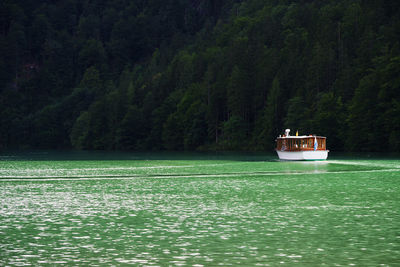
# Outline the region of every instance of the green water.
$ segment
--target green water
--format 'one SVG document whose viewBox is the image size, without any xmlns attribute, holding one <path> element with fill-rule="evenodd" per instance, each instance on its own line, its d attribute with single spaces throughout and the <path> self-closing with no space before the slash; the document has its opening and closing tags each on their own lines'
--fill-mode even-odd
<svg viewBox="0 0 400 267">
<path fill-rule="evenodd" d="M 142 266 L 217 266 L 221 265 L 268 266 L 400 266 L 400 158 L 374 159 L 364 157 L 342 158 L 332 156 L 325 162 L 280 162 L 275 155 L 207 155 L 105 154 L 99 153 L 73 154 L 38 153 L 0 156 L 0 265 L 79 265 L 83 266 L 136 264 Z"/>
</svg>

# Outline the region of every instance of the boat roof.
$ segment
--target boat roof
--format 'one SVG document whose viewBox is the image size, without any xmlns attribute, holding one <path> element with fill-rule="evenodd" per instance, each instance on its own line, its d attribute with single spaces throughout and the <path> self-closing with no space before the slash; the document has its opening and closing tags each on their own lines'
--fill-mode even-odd
<svg viewBox="0 0 400 267">
<path fill-rule="evenodd" d="M 322 138 L 327 138 L 322 136 L 308 135 L 303 135 L 301 136 L 285 136 L 277 137 L 277 139 L 295 139 L 310 138 L 315 138 L 313 137 Z"/>
</svg>

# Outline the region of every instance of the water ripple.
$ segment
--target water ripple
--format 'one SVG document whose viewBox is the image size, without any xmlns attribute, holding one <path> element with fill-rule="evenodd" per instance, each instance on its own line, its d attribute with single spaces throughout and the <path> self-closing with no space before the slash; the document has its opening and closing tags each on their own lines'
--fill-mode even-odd
<svg viewBox="0 0 400 267">
<path fill-rule="evenodd" d="M 363 164 L 346 164 L 342 162 L 314 163 L 250 162 L 224 162 L 218 163 L 175 161 L 166 166 L 164 162 L 150 162 L 58 162 L 51 168 L 51 162 L 14 162 L 0 167 L 0 265 L 152 265 L 156 266 L 177 265 L 208 266 L 213 265 L 276 266 L 360 265 L 365 266 L 392 265 L 400 260 L 400 212 L 400 184 L 397 165 L 372 162 Z"/>
</svg>

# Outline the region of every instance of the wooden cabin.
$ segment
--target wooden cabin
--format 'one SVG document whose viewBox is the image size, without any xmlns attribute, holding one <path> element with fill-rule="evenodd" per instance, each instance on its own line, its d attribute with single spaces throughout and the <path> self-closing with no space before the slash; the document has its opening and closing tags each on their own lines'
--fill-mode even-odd
<svg viewBox="0 0 400 267">
<path fill-rule="evenodd" d="M 314 150 L 314 144 L 316 139 L 317 143 L 317 149 L 315 150 L 326 150 L 326 137 L 317 136 L 313 136 L 309 135 L 311 136 L 298 136 L 278 137 L 276 141 L 277 145 L 276 149 L 280 151 L 307 151 Z"/>
</svg>

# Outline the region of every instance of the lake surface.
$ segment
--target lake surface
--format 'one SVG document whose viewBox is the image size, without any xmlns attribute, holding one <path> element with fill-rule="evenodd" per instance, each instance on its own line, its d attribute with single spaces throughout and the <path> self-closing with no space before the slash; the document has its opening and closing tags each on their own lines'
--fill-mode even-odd
<svg viewBox="0 0 400 267">
<path fill-rule="evenodd" d="M 329 160 L 321 162 L 278 162 L 276 155 L 148 154 L 85 153 L 48 153 L 0 154 L 0 265 L 82 265 L 86 266 L 135 264 L 142 266 L 217 266 L 221 265 L 276 266 L 400 266 L 400 158 L 336 157 L 331 155 Z"/>
</svg>

